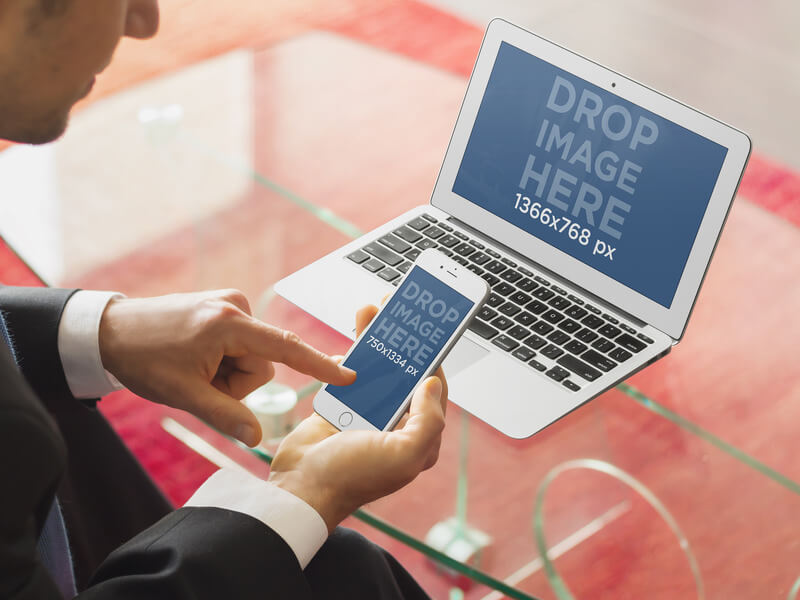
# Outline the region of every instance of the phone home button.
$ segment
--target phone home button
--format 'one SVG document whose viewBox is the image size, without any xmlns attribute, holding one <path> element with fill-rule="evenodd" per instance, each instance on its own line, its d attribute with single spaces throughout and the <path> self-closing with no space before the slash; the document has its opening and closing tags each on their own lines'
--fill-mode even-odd
<svg viewBox="0 0 800 600">
<path fill-rule="evenodd" d="M 339 424 L 344 427 L 349 426 L 353 420 L 353 416 L 351 412 L 343 412 L 339 418 Z"/>
</svg>

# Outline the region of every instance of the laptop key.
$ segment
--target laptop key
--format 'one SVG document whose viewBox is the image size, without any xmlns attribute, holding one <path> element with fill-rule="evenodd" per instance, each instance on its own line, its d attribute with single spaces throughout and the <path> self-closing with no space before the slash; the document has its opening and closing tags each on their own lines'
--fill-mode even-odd
<svg viewBox="0 0 800 600">
<path fill-rule="evenodd" d="M 382 245 L 375 243 L 371 243 L 364 247 L 365 251 L 391 266 L 395 266 L 403 261 L 403 258 Z"/>
<path fill-rule="evenodd" d="M 516 263 L 510 259 L 509 259 L 505 257 L 501 258 L 501 261 L 510 267 L 517 267 L 517 263 Z"/>
<path fill-rule="evenodd" d="M 514 317 L 514 320 L 525 326 L 529 326 L 536 321 L 536 317 L 535 317 L 530 313 L 526 311 L 521 312 L 521 313 Z"/>
<path fill-rule="evenodd" d="M 543 364 L 535 359 L 532 359 L 528 364 L 538 371 L 542 372 L 546 371 L 547 367 Z"/>
<path fill-rule="evenodd" d="M 362 268 L 363 267 L 369 271 L 375 273 L 382 269 L 384 267 L 384 263 L 374 258 L 370 258 L 367 262 L 362 263 Z"/>
<path fill-rule="evenodd" d="M 578 355 L 587 350 L 588 346 L 580 341 L 574 339 L 563 346 L 569 352 L 573 354 Z"/>
<path fill-rule="evenodd" d="M 459 231 L 453 231 L 453 235 L 460 239 L 465 241 L 469 239 L 468 236 L 463 233 Z"/>
<path fill-rule="evenodd" d="M 617 344 L 623 347 L 632 352 L 638 353 L 647 346 L 641 341 L 626 333 L 620 336 L 615 340 Z"/>
<path fill-rule="evenodd" d="M 523 343 L 528 346 L 536 350 L 540 348 L 546 344 L 546 341 L 542 338 L 534 334 L 527 338 Z"/>
<path fill-rule="evenodd" d="M 499 274 L 507 268 L 502 263 L 496 260 L 494 260 L 485 265 L 485 268 L 489 271 L 495 274 Z"/>
<path fill-rule="evenodd" d="M 586 342 L 584 343 L 589 343 L 595 340 L 598 336 L 598 334 L 591 330 L 587 328 L 583 328 L 575 334 L 575 337 L 581 341 Z"/>
<path fill-rule="evenodd" d="M 566 290 L 565 290 L 554 284 L 551 284 L 551 289 L 557 293 L 563 296 L 566 296 L 567 294 Z"/>
<path fill-rule="evenodd" d="M 531 330 L 544 336 L 554 330 L 554 326 L 544 321 L 539 320 L 536 324 L 532 326 Z"/>
<path fill-rule="evenodd" d="M 609 357 L 614 360 L 621 363 L 631 358 L 632 354 L 628 351 L 620 347 L 618 347 L 609 353 Z"/>
<path fill-rule="evenodd" d="M 421 253 L 421 250 L 414 248 L 412 248 L 412 249 L 406 252 L 404 256 L 409 260 L 414 261 L 416 260 Z"/>
<path fill-rule="evenodd" d="M 507 316 L 512 317 L 518 313 L 522 310 L 520 307 L 515 304 L 510 302 L 507 302 L 499 308 L 499 312 Z"/>
<path fill-rule="evenodd" d="M 571 391 L 580 391 L 581 387 L 576 384 L 570 380 L 566 379 L 561 383 Z"/>
<path fill-rule="evenodd" d="M 423 235 L 427 236 L 429 238 L 433 239 L 437 239 L 445 234 L 444 230 L 436 226 L 432 226 L 423 231 Z"/>
<path fill-rule="evenodd" d="M 378 274 L 379 277 L 389 282 L 391 282 L 400 277 L 400 273 L 397 271 L 389 267 L 388 267 L 381 270 Z"/>
<path fill-rule="evenodd" d="M 585 309 L 575 304 L 565 311 L 566 314 L 573 319 L 577 320 L 581 319 L 589 313 Z"/>
<path fill-rule="evenodd" d="M 420 216 L 425 219 L 433 223 L 436 223 L 438 220 L 432 216 L 427 214 L 428 213 L 424 213 Z"/>
<path fill-rule="evenodd" d="M 558 360 L 558 364 L 568 369 L 577 375 L 588 381 L 594 381 L 602 375 L 602 372 L 593 367 L 576 357 L 570 354 L 566 354 Z"/>
<path fill-rule="evenodd" d="M 554 296 L 554 292 L 544 287 L 541 287 L 535 291 L 534 290 L 533 296 L 545 301 L 548 300 Z"/>
<path fill-rule="evenodd" d="M 453 261 L 458 263 L 464 266 L 468 266 L 470 264 L 467 260 L 467 259 L 461 256 L 456 255 L 452 255 L 454 256 L 450 257 Z"/>
<path fill-rule="evenodd" d="M 502 256 L 501 255 L 495 251 L 489 248 L 488 248 L 484 251 L 492 257 L 498 259 Z"/>
<path fill-rule="evenodd" d="M 619 324 L 619 320 L 616 318 L 607 313 L 603 313 L 603 317 L 608 321 L 616 325 Z"/>
<path fill-rule="evenodd" d="M 478 317 L 485 321 L 489 321 L 499 314 L 494 310 L 490 307 L 484 304 L 481 308 L 477 313 Z"/>
<path fill-rule="evenodd" d="M 555 308 L 560 310 L 564 310 L 572 304 L 565 298 L 560 296 L 557 296 L 548 302 L 549 305 Z"/>
<path fill-rule="evenodd" d="M 401 226 L 393 231 L 393 233 L 402 239 L 410 243 L 413 243 L 421 239 L 422 235 L 416 231 L 406 226 Z"/>
<path fill-rule="evenodd" d="M 472 246 L 467 243 L 463 242 L 452 248 L 455 253 L 465 257 L 471 254 L 477 250 Z"/>
<path fill-rule="evenodd" d="M 648 344 L 653 344 L 655 340 L 653 340 L 644 334 L 642 333 L 637 333 L 637 338 L 647 343 Z"/>
<path fill-rule="evenodd" d="M 445 255 L 449 257 L 453 257 L 453 253 L 452 251 L 447 249 L 440 246 L 440 247 L 437 248 L 438 251 Z"/>
<path fill-rule="evenodd" d="M 622 330 L 632 335 L 636 335 L 637 331 L 632 327 L 624 323 L 620 323 L 619 326 Z"/>
<path fill-rule="evenodd" d="M 454 228 L 442 222 L 441 221 L 438 225 L 440 228 L 448 232 L 452 232 Z"/>
<path fill-rule="evenodd" d="M 421 217 L 418 217 L 413 220 L 407 223 L 408 226 L 418 231 L 420 231 L 430 226 L 430 223 L 425 219 Z"/>
<path fill-rule="evenodd" d="M 581 328 L 581 324 L 571 319 L 568 319 L 558 324 L 558 328 L 569 333 L 574 333 Z"/>
<path fill-rule="evenodd" d="M 583 305 L 584 301 L 578 297 L 570 293 L 567 297 L 574 303 L 579 305 Z"/>
<path fill-rule="evenodd" d="M 503 279 L 511 283 L 515 282 L 522 278 L 522 274 L 512 269 L 508 269 L 499 276 Z"/>
<path fill-rule="evenodd" d="M 435 248 L 439 245 L 430 239 L 426 238 L 422 238 L 417 242 L 415 244 L 416 247 L 424 250 L 430 248 Z"/>
<path fill-rule="evenodd" d="M 485 245 L 473 239 L 471 239 L 467 242 L 479 249 L 484 249 Z"/>
<path fill-rule="evenodd" d="M 346 257 L 357 264 L 361 264 L 369 258 L 369 255 L 365 252 L 361 250 L 357 250 L 346 256 Z"/>
<path fill-rule="evenodd" d="M 547 339 L 555 344 L 559 344 L 560 345 L 564 343 L 570 339 L 568 335 L 561 331 L 555 331 L 548 335 Z"/>
<path fill-rule="evenodd" d="M 478 265 L 482 265 L 487 262 L 491 260 L 490 256 L 482 252 L 476 252 L 470 256 L 470 260 Z"/>
<path fill-rule="evenodd" d="M 533 280 L 528 277 L 526 277 L 518 281 L 516 285 L 522 290 L 526 292 L 529 292 L 533 290 L 538 286 Z"/>
<path fill-rule="evenodd" d="M 512 356 L 524 362 L 528 361 L 536 355 L 536 352 L 524 346 L 521 346 L 512 352 Z"/>
<path fill-rule="evenodd" d="M 530 335 L 529 330 L 525 327 L 518 325 L 512 328 L 507 332 L 509 336 L 513 337 L 514 339 L 521 340 Z"/>
<path fill-rule="evenodd" d="M 485 272 L 480 276 L 492 287 L 498 283 L 500 281 L 498 277 L 490 273 L 486 272 Z"/>
<path fill-rule="evenodd" d="M 557 366 L 553 366 L 550 370 L 546 372 L 546 375 L 552 379 L 559 382 L 561 381 L 570 375 L 569 371 Z"/>
<path fill-rule="evenodd" d="M 408 261 L 406 261 L 396 266 L 395 268 L 402 273 L 406 273 L 412 265 L 412 263 Z"/>
<path fill-rule="evenodd" d="M 602 319 L 594 315 L 589 315 L 581 321 L 583 325 L 590 329 L 596 329 L 605 322 Z"/>
<path fill-rule="evenodd" d="M 543 314 L 541 318 L 551 323 L 557 323 L 564 319 L 564 315 L 554 310 L 549 310 Z"/>
<path fill-rule="evenodd" d="M 589 350 L 580 356 L 582 360 L 594 367 L 602 371 L 607 372 L 617 366 L 617 363 L 594 350 Z"/>
<path fill-rule="evenodd" d="M 552 359 L 555 359 L 564 354 L 564 350 L 553 344 L 550 344 L 541 351 L 542 355 Z"/>
<path fill-rule="evenodd" d="M 532 298 L 528 295 L 523 292 L 518 291 L 510 296 L 509 299 L 517 304 L 521 306 L 527 304 Z"/>
<path fill-rule="evenodd" d="M 512 321 L 504 316 L 499 316 L 492 321 L 491 320 L 491 325 L 501 330 L 508 329 L 513 323 Z"/>
<path fill-rule="evenodd" d="M 515 291 L 515 288 L 507 282 L 500 281 L 491 289 L 495 292 L 504 296 L 508 296 L 511 293 Z"/>
<path fill-rule="evenodd" d="M 615 345 L 607 339 L 601 337 L 592 344 L 592 348 L 594 348 L 602 352 L 608 352 L 614 349 Z"/>
<path fill-rule="evenodd" d="M 550 286 L 550 282 L 540 276 L 536 276 L 535 275 L 534 280 L 540 284 L 546 286 Z"/>
<path fill-rule="evenodd" d="M 474 332 L 481 337 L 488 340 L 498 334 L 498 330 L 495 329 L 489 325 L 477 319 L 473 318 L 468 326 L 468 329 Z"/>
<path fill-rule="evenodd" d="M 601 313 L 600 309 L 597 308 L 592 305 L 586 303 L 585 307 L 588 311 L 593 313 L 597 315 L 600 315 Z"/>
<path fill-rule="evenodd" d="M 439 238 L 438 243 L 447 248 L 450 248 L 460 243 L 457 238 L 449 234 Z"/>
<path fill-rule="evenodd" d="M 598 330 L 598 334 L 599 333 L 607 338 L 612 339 L 621 333 L 621 330 L 613 325 L 609 324 L 606 324 Z"/>
<path fill-rule="evenodd" d="M 410 244 L 394 235 L 390 233 L 378 239 L 379 242 L 398 253 L 402 254 L 408 250 L 412 246 Z"/>
<path fill-rule="evenodd" d="M 547 309 L 547 306 L 542 302 L 538 300 L 533 300 L 532 302 L 525 306 L 526 310 L 538 315 Z"/>
<path fill-rule="evenodd" d="M 518 266 L 518 270 L 524 275 L 528 277 L 532 277 L 533 273 L 529 270 L 521 266 Z"/>
<path fill-rule="evenodd" d="M 492 307 L 495 307 L 501 304 L 505 301 L 503 297 L 491 291 L 485 303 Z"/>
<path fill-rule="evenodd" d="M 509 337 L 505 335 L 500 335 L 492 340 L 492 343 L 500 348 L 509 352 L 513 350 L 519 346 L 519 342 L 516 341 Z"/>
<path fill-rule="evenodd" d="M 469 264 L 468 266 L 467 264 L 467 269 L 477 274 L 478 275 L 482 275 L 485 271 L 479 267 L 478 266 L 473 264 Z"/>
</svg>

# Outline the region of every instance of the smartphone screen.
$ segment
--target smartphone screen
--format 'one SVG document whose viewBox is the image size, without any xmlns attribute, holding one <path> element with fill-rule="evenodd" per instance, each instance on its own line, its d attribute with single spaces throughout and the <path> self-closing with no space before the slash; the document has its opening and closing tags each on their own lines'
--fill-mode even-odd
<svg viewBox="0 0 800 600">
<path fill-rule="evenodd" d="M 420 267 L 414 266 L 345 360 L 344 365 L 358 372 L 354 384 L 346 386 L 327 385 L 325 390 L 380 430 L 384 429 L 405 399 L 432 363 L 474 305 L 472 301 Z"/>
</svg>

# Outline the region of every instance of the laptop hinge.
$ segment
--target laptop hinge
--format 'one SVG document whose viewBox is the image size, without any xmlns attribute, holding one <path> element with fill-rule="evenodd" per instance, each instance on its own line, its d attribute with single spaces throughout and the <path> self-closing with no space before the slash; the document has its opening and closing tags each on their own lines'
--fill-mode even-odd
<svg viewBox="0 0 800 600">
<path fill-rule="evenodd" d="M 637 317 L 611 304 L 587 290 L 566 279 L 536 262 L 494 239 L 487 236 L 478 230 L 451 215 L 447 220 L 456 224 L 461 228 L 499 248 L 521 262 L 532 266 L 546 275 L 570 288 L 575 289 L 601 307 L 618 314 L 639 327 L 643 327 L 649 325 Z M 673 344 L 678 341 L 673 339 Z"/>
</svg>

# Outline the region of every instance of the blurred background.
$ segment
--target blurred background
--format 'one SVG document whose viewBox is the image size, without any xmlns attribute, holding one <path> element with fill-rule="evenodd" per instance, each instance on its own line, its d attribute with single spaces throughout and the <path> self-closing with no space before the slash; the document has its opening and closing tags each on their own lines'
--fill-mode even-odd
<svg viewBox="0 0 800 600">
<path fill-rule="evenodd" d="M 294 331 L 329 353 L 343 352 L 350 342 L 271 293 L 273 282 L 429 197 L 488 21 L 501 16 L 749 133 L 753 154 L 685 338 L 670 356 L 529 440 L 511 441 L 452 406 L 440 462 L 407 489 L 370 507 L 349 524 L 390 549 L 435 598 L 794 598 L 800 576 L 800 462 L 796 453 L 800 415 L 800 320 L 800 150 L 800 4 L 791 0 L 752 2 L 668 0 L 491 0 L 235 0 L 161 0 L 162 24 L 157 38 L 145 42 L 122 40 L 114 61 L 75 111 L 67 135 L 48 146 L 0 146 L 0 282 L 116 290 L 134 297 L 231 286 L 245 291 L 258 317 Z M 103 401 L 100 408 L 172 501 L 179 506 L 217 466 L 230 463 L 266 476 L 265 456 L 249 453 L 188 416 L 152 405 L 122 390 Z M 309 412 L 315 382 L 281 369 L 275 378 L 291 398 L 275 414 L 275 438 Z M 538 545 L 533 510 L 541 501 Z"/>
</svg>

